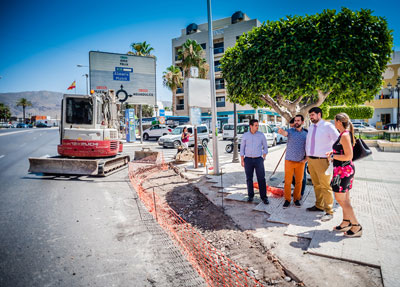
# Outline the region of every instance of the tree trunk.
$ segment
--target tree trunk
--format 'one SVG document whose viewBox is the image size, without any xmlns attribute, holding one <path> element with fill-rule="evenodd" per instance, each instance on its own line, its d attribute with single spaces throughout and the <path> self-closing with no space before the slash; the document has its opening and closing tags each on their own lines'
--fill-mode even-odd
<svg viewBox="0 0 400 287">
<path fill-rule="evenodd" d="M 175 116 L 176 106 L 176 89 L 172 90 L 173 95 L 172 100 L 172 115 Z"/>
<path fill-rule="evenodd" d="M 23 123 L 25 123 L 25 108 L 27 107 L 23 106 Z"/>
</svg>

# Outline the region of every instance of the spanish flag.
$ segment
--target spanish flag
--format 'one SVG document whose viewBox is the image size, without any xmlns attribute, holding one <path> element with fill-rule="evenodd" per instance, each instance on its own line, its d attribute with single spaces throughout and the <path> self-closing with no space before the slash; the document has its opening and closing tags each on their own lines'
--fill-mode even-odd
<svg viewBox="0 0 400 287">
<path fill-rule="evenodd" d="M 71 90 L 75 88 L 76 88 L 76 81 L 74 81 L 68 88 L 67 90 Z"/>
</svg>

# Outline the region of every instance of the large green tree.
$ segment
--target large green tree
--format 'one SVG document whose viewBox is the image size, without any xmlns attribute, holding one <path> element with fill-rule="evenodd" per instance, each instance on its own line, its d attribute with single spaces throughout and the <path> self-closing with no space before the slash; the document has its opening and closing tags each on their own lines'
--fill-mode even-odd
<svg viewBox="0 0 400 287">
<path fill-rule="evenodd" d="M 155 50 L 149 45 L 151 44 L 146 43 L 146 41 L 142 42 L 135 42 L 131 44 L 131 46 L 132 52 L 128 52 L 128 54 L 133 54 L 141 56 L 154 56 L 150 53 Z"/>
<path fill-rule="evenodd" d="M 175 115 L 176 103 L 176 93 L 177 89 L 182 87 L 183 82 L 183 78 L 181 70 L 176 66 L 172 65 L 168 67 L 167 67 L 166 71 L 163 74 L 163 85 L 167 87 L 171 90 L 173 95 L 172 98 L 172 114 Z"/>
<path fill-rule="evenodd" d="M 187 39 L 185 43 L 183 44 L 181 49 L 178 50 L 178 58 L 181 62 L 177 65 L 183 69 L 185 79 L 186 78 L 191 78 L 192 76 L 190 72 L 190 67 L 197 67 L 199 70 L 199 77 L 204 79 L 207 78 L 208 73 L 209 69 L 209 66 L 205 59 L 205 53 L 201 46 L 197 42 L 196 40 Z"/>
<path fill-rule="evenodd" d="M 352 11 L 343 7 L 339 13 L 334 10 L 324 10 L 321 14 L 301 16 L 289 16 L 285 19 L 266 23 L 241 36 L 234 47 L 227 50 L 221 62 L 221 68 L 227 84 L 228 94 L 230 101 L 241 104 L 250 104 L 254 106 L 269 106 L 288 120 L 299 112 L 305 116 L 311 107 L 319 106 L 323 103 L 333 105 L 345 104 L 350 105 L 359 104 L 371 99 L 379 90 L 382 84 L 382 75 L 390 58 L 393 40 L 392 31 L 388 29 L 387 21 L 383 17 L 373 16 L 371 10 Z"/>
<path fill-rule="evenodd" d="M 6 105 L 4 103 L 0 103 L 0 120 L 4 121 L 8 121 L 8 120 L 11 116 L 10 108 Z"/>
<path fill-rule="evenodd" d="M 23 110 L 23 121 L 25 124 L 25 113 L 26 107 L 32 106 L 32 103 L 25 98 L 22 98 L 17 101 L 17 106 L 22 106 Z"/>
</svg>

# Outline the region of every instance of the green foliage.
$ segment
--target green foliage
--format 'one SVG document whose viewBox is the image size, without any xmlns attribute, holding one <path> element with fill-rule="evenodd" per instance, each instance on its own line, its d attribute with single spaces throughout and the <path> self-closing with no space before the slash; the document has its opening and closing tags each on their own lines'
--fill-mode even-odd
<svg viewBox="0 0 400 287">
<path fill-rule="evenodd" d="M 32 106 L 32 103 L 25 98 L 22 98 L 18 100 L 16 105 L 18 106 L 22 106 L 23 110 L 23 119 L 25 123 L 25 113 L 26 107 Z"/>
<path fill-rule="evenodd" d="M 359 104 L 371 99 L 379 91 L 382 84 L 382 75 L 390 58 L 393 40 L 392 32 L 388 27 L 386 19 L 378 16 L 373 16 L 371 10 L 352 11 L 343 7 L 337 14 L 335 10 L 325 10 L 320 14 L 301 16 L 289 16 L 278 21 L 270 21 L 241 36 L 234 47 L 228 49 L 221 61 L 221 67 L 227 86 L 229 101 L 241 104 L 250 104 L 254 106 L 263 106 L 268 105 L 261 95 L 268 95 L 275 100 L 279 97 L 291 104 L 301 96 L 301 102 L 294 104 L 300 109 L 310 108 L 310 104 L 316 103 L 319 94 L 330 95 L 325 100 L 329 105 Z"/>
<path fill-rule="evenodd" d="M 197 42 L 196 40 L 187 39 L 187 41 L 183 44 L 181 49 L 178 52 L 178 58 L 181 62 L 177 65 L 183 69 L 185 78 L 191 78 L 190 69 L 192 67 L 199 67 L 199 78 L 206 78 L 209 70 L 209 66 L 204 58 L 205 57 L 205 53 L 201 46 Z"/>
<path fill-rule="evenodd" d="M 152 117 L 153 115 L 154 110 L 153 106 L 149 105 L 143 105 L 142 108 L 142 117 Z"/>
<path fill-rule="evenodd" d="M 177 88 L 181 88 L 183 83 L 183 78 L 181 70 L 176 66 L 172 65 L 168 67 L 167 67 L 166 71 L 163 72 L 163 84 L 164 86 L 169 88 L 171 91 L 176 92 Z"/>
<path fill-rule="evenodd" d="M 369 106 L 337 106 L 333 107 L 329 107 L 329 116 L 327 112 L 326 117 L 324 116 L 325 119 L 330 119 L 330 120 L 334 119 L 335 115 L 343 112 L 347 114 L 351 119 L 369 119 L 373 117 L 374 112 L 374 108 Z"/>
<path fill-rule="evenodd" d="M 0 103 L 0 120 L 5 121 L 7 121 L 11 116 L 10 108 L 3 103 Z"/>
<path fill-rule="evenodd" d="M 132 51 L 134 51 L 134 53 L 133 54 L 141 56 L 154 56 L 150 53 L 155 50 L 149 44 L 145 42 L 147 41 L 141 42 L 133 43 L 131 45 Z M 128 54 L 132 53 L 133 52 L 128 52 Z"/>
</svg>

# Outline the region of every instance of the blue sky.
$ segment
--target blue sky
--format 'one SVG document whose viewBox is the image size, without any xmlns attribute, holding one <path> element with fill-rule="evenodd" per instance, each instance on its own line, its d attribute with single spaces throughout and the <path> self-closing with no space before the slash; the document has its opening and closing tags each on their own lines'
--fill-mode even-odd
<svg viewBox="0 0 400 287">
<path fill-rule="evenodd" d="M 88 68 L 77 68 L 77 64 L 88 65 L 88 54 L 89 50 L 123 53 L 129 51 L 131 42 L 147 41 L 154 47 L 157 58 L 157 95 L 160 100 L 171 100 L 171 92 L 162 86 L 162 72 L 172 63 L 171 46 L 171 39 L 179 36 L 181 29 L 194 22 L 199 24 L 207 22 L 207 11 L 206 0 L 196 1 L 122 1 L 90 1 L 86 0 L 76 1 L 42 0 L 16 1 L 1 1 L 0 9 L 0 93 L 44 90 L 62 92 L 67 92 L 67 88 L 75 79 L 77 83 L 77 93 L 85 93 L 86 86 L 83 74 L 88 73 Z M 232 0 L 228 1 L 214 0 L 212 4 L 213 19 L 228 17 L 239 10 L 245 13 L 251 18 L 256 18 L 261 21 L 277 20 L 288 15 L 297 15 L 314 14 L 326 9 L 338 9 L 345 7 L 355 10 L 366 8 L 373 10 L 375 15 L 387 17 L 390 29 L 394 30 L 394 49 L 400 51 L 400 0 L 380 1 L 346 1 L 342 0 L 332 1 L 292 1 L 286 0 L 274 1 Z"/>
</svg>

